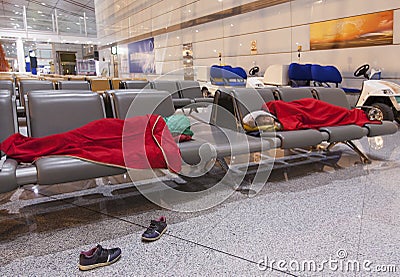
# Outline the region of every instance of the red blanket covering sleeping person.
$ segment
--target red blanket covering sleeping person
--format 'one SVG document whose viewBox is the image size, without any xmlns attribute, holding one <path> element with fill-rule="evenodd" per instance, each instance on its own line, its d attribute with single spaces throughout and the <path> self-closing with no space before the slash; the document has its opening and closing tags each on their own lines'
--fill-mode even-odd
<svg viewBox="0 0 400 277">
<path fill-rule="evenodd" d="M 124 120 L 111 118 L 97 120 L 78 128 L 64 133 L 38 138 L 27 137 L 18 133 L 11 136 L 1 143 L 1 149 L 8 157 L 13 158 L 20 162 L 25 162 L 30 163 L 42 157 L 54 155 L 70 156 L 97 163 L 126 168 L 144 169 L 147 168 L 167 168 L 178 173 L 181 169 L 181 162 L 180 151 L 162 117 L 153 115 L 145 115 Z"/>
<path fill-rule="evenodd" d="M 328 126 L 338 126 L 342 125 L 355 124 L 359 126 L 362 126 L 367 123 L 373 123 L 380 124 L 380 121 L 372 121 L 368 119 L 366 114 L 363 110 L 357 109 L 348 109 L 330 104 L 322 101 L 310 98 L 301 99 L 289 102 L 285 102 L 280 100 L 268 102 L 262 105 L 262 109 L 266 110 L 277 117 L 279 121 L 282 125 L 284 130 L 292 130 L 307 129 L 311 128 L 316 129 Z"/>
</svg>

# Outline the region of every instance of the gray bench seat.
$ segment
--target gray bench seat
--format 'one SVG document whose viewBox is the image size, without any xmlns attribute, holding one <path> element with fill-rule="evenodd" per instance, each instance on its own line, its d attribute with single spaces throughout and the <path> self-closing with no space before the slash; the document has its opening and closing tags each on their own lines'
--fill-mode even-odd
<svg viewBox="0 0 400 277">
<path fill-rule="evenodd" d="M 10 136 L 18 131 L 15 97 L 12 91 L 8 90 L 0 90 L 0 142 L 1 142 Z M 0 166 L 0 193 L 12 190 L 18 187 L 16 177 L 16 172 L 18 164 L 15 160 L 8 158 Z M 1 153 L 0 157 L 3 157 L 3 153 Z"/>
<path fill-rule="evenodd" d="M 316 95 L 319 100 L 335 105 L 343 107 L 347 109 L 351 109 L 351 107 L 345 92 L 339 88 L 326 88 L 316 87 L 312 89 Z M 387 121 L 383 121 L 382 124 L 366 124 L 362 127 L 365 134 L 369 137 L 385 135 L 392 134 L 397 132 L 398 128 L 396 124 L 392 122 Z"/>
<path fill-rule="evenodd" d="M 81 81 L 75 80 L 77 81 L 58 81 L 58 89 L 61 90 L 84 90 L 91 90 L 90 83 L 87 81 Z"/>
<path fill-rule="evenodd" d="M 258 151 L 265 149 L 269 149 L 272 145 L 268 141 L 264 141 L 257 138 L 249 138 L 243 134 L 239 134 L 231 130 L 227 130 L 201 122 L 194 122 L 191 127 L 194 133 L 193 140 L 191 141 L 179 143 L 180 148 L 183 161 L 189 164 L 194 164 L 201 159 L 201 155 L 200 151 L 202 144 L 215 150 L 217 156 L 222 158 L 231 155 L 231 153 L 240 154 Z M 164 116 L 169 116 L 173 115 L 175 111 L 172 102 L 172 98 L 169 92 L 162 92 L 156 93 L 143 91 L 139 92 L 134 90 L 116 91 L 109 91 L 114 116 L 118 118 L 126 118 L 146 114 L 153 110 L 153 114 L 158 114 Z M 208 151 L 206 148 L 204 151 Z"/>
<path fill-rule="evenodd" d="M 75 91 L 71 93 L 66 92 L 68 91 L 49 93 L 45 91 L 43 93 L 37 92 L 28 94 L 27 98 L 27 120 L 28 134 L 33 137 L 41 137 L 53 134 L 65 132 L 82 126 L 90 122 L 98 119 L 105 118 L 105 113 L 103 99 L 100 95 L 89 91 L 84 93 Z M 38 184 L 52 184 L 61 183 L 119 174 L 123 173 L 127 170 L 116 167 L 102 165 L 70 157 L 45 157 L 37 160 L 35 164 Z"/>
<path fill-rule="evenodd" d="M 356 148 L 351 141 L 359 139 L 365 136 L 370 137 L 380 135 L 386 135 L 391 134 L 397 131 L 397 126 L 392 122 L 384 122 L 381 124 L 365 124 L 364 126 L 350 125 L 324 127 L 319 129 L 324 135 L 324 141 L 331 143 L 337 143 L 342 142 L 347 144 L 353 148 Z M 345 93 L 342 89 L 338 88 L 309 87 L 311 88 L 280 88 L 275 90 L 275 92 L 282 101 L 291 101 L 304 98 L 312 98 L 314 93 L 319 100 L 338 106 L 348 109 L 352 109 L 351 108 Z M 367 159 L 365 155 L 363 159 Z"/>
<path fill-rule="evenodd" d="M 103 165 L 81 160 L 77 158 L 67 157 L 45 157 L 37 160 L 35 163 L 37 170 L 37 183 L 43 185 L 48 185 L 82 180 L 95 178 L 116 175 L 122 174 L 126 172 L 127 169 L 110 166 Z"/>
<path fill-rule="evenodd" d="M 384 121 L 383 121 L 381 125 L 373 124 L 365 124 L 364 127 L 365 128 L 369 131 L 368 132 L 367 136 L 370 137 L 385 135 L 392 134 L 396 132 L 397 132 L 398 128 L 396 124 L 394 122 Z"/>
<path fill-rule="evenodd" d="M 235 115 L 238 125 L 236 122 L 229 124 L 219 121 L 232 120 L 227 116 L 220 116 L 215 123 L 217 125 L 230 125 L 234 128 L 241 128 L 237 131 L 244 132 L 242 125 L 242 120 L 245 115 L 250 112 L 261 110 L 262 104 L 270 100 L 274 100 L 273 92 L 269 89 L 265 89 L 257 90 L 249 88 L 242 88 L 228 89 L 224 88 L 218 90 L 215 95 L 215 109 L 217 109 L 217 105 L 221 105 L 227 111 L 231 110 Z M 276 146 L 285 149 L 305 147 L 319 145 L 324 139 L 323 134 L 317 130 L 310 129 L 306 130 L 287 131 L 265 132 L 261 133 L 262 138 L 278 138 L 281 142 Z"/>
<path fill-rule="evenodd" d="M 231 155 L 238 155 L 256 152 L 269 149 L 276 144 L 275 143 L 274 140 L 269 141 L 254 137 L 250 137 L 245 134 L 236 132 L 232 130 L 211 125 L 202 123 L 194 124 L 191 127 L 194 133 L 193 139 L 199 139 L 209 143 L 214 147 L 219 157 L 225 157 Z"/>
</svg>

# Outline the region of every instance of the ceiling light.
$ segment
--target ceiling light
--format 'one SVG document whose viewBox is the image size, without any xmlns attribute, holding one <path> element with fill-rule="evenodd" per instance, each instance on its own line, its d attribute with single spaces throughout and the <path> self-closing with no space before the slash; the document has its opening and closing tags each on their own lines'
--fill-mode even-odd
<svg viewBox="0 0 400 277">
<path fill-rule="evenodd" d="M 46 3 L 42 2 L 41 4 L 44 6 L 46 6 Z"/>
<path fill-rule="evenodd" d="M 36 11 L 40 14 L 42 14 L 42 11 Z"/>
</svg>

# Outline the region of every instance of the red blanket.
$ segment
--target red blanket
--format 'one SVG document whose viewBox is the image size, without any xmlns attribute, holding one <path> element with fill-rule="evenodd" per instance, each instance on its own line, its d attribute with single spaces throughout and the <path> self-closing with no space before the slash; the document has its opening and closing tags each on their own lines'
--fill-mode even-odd
<svg viewBox="0 0 400 277">
<path fill-rule="evenodd" d="M 354 124 L 361 126 L 367 123 L 381 123 L 378 121 L 370 121 L 364 111 L 357 109 L 352 109 L 350 110 L 318 100 L 310 98 L 301 99 L 289 102 L 285 102 L 280 100 L 265 103 L 262 108 L 269 111 L 276 116 L 283 126 L 283 130 L 295 130 L 312 128 L 317 129 L 321 127 Z"/>
<path fill-rule="evenodd" d="M 32 162 L 41 157 L 53 155 L 59 155 L 76 157 L 81 159 L 103 164 L 120 167 L 141 169 L 150 168 L 168 168 L 176 172 L 181 171 L 181 161 L 179 149 L 162 117 L 153 115 L 146 115 L 123 120 L 119 119 L 102 119 L 95 121 L 76 129 L 61 134 L 57 134 L 39 138 L 26 137 L 18 133 L 11 136 L 1 143 L 1 149 L 8 156 L 15 159 L 20 162 Z"/>
</svg>

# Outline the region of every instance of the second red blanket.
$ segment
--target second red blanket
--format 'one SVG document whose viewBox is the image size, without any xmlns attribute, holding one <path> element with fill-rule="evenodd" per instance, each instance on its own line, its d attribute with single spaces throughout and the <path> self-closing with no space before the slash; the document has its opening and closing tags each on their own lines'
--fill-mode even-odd
<svg viewBox="0 0 400 277">
<path fill-rule="evenodd" d="M 11 136 L 1 143 L 1 150 L 8 156 L 15 159 L 20 162 L 25 162 L 29 163 L 46 156 L 56 155 L 71 156 L 98 163 L 120 167 L 141 169 L 150 168 L 168 168 L 176 172 L 180 171 L 181 165 L 180 151 L 162 117 L 151 115 L 140 116 L 124 120 L 118 119 L 100 119 L 78 128 L 64 133 L 52 135 L 40 138 L 33 138 L 24 136 L 18 133 Z"/>
<path fill-rule="evenodd" d="M 265 103 L 262 108 L 269 111 L 276 116 L 283 126 L 283 130 L 294 130 L 314 128 L 315 129 L 328 126 L 336 126 L 354 124 L 361 126 L 367 123 L 381 123 L 378 121 L 370 121 L 364 111 L 357 109 L 352 109 L 350 110 L 318 100 L 310 98 L 301 99 L 289 102 L 285 102 L 280 100 Z"/>
</svg>

